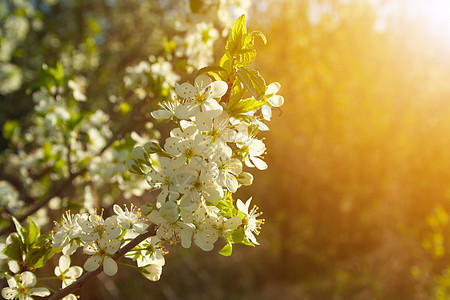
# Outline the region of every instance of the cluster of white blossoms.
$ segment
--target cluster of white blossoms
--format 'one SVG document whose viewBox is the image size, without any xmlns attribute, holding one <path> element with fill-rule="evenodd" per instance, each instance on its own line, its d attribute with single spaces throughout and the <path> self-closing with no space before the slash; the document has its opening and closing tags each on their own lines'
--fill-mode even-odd
<svg viewBox="0 0 450 300">
<path fill-rule="evenodd" d="M 36 277 L 31 271 L 26 271 L 21 273 L 14 276 L 8 275 L 6 276 L 8 285 L 9 286 L 2 289 L 1 294 L 4 299 L 25 299 L 23 300 L 34 299 L 30 296 L 35 296 L 44 297 L 50 295 L 50 291 L 44 287 L 35 287 L 37 281 Z"/>
<path fill-rule="evenodd" d="M 249 211 L 250 198 L 245 204 L 238 199 L 236 208 L 232 202 L 231 194 L 236 192 L 240 186 L 252 184 L 253 176 L 249 173 L 243 171 L 244 166 L 265 170 L 267 166 L 262 157 L 266 149 L 263 141 L 255 136 L 255 128 L 263 127 L 264 123 L 259 119 L 270 120 L 271 107 L 278 107 L 283 104 L 284 98 L 275 94 L 279 88 L 279 83 L 272 83 L 267 89 L 267 105 L 247 113 L 249 116 L 257 114 L 263 117 L 247 121 L 230 117 L 225 103 L 219 101 L 227 93 L 228 85 L 223 81 L 212 81 L 208 75 L 198 75 L 193 86 L 189 83 L 178 84 L 174 87 L 178 97 L 172 101 L 160 103 L 160 108 L 151 114 L 156 119 L 175 120 L 179 126 L 172 130 L 163 147 L 151 141 L 142 147 L 134 147 L 127 165 L 131 172 L 145 175 L 152 190 L 159 190 L 155 207 L 148 217 L 157 227 L 157 236 L 162 239 L 181 243 L 182 247 L 189 248 L 193 242 L 204 251 L 212 250 L 216 241 L 221 237 L 227 239 L 236 228 L 242 228 L 248 242 L 257 244 L 254 234 L 258 234 L 262 222 L 255 208 Z M 155 151 L 166 155 L 159 159 L 159 165 L 150 164 L 149 155 Z"/>
<path fill-rule="evenodd" d="M 59 223 L 55 222 L 55 226 L 51 238 L 53 248 L 62 249 L 62 254 L 59 259 L 59 263 L 54 270 L 55 276 L 61 280 L 61 285 L 63 289 L 75 282 L 83 274 L 83 269 L 89 272 L 97 270 L 101 265 L 105 274 L 112 276 L 117 273 L 118 267 L 114 255 L 119 249 L 126 245 L 137 236 L 147 232 L 148 220 L 142 216 L 140 210 L 132 205 L 130 209 L 114 205 L 114 215 L 104 219 L 102 215 L 94 214 L 71 214 L 69 210 L 64 214 L 62 219 Z M 160 278 L 165 261 L 163 255 L 165 251 L 161 245 L 158 237 L 154 236 L 146 239 L 125 254 L 125 257 L 132 259 L 137 262 L 137 269 L 149 280 L 156 281 Z M 29 271 L 21 271 L 20 261 L 9 259 L 8 264 L 10 271 L 16 275 L 6 275 L 8 287 L 3 288 L 1 294 L 6 299 L 34 299 L 30 296 L 38 296 L 43 297 L 51 294 L 46 287 L 35 287 L 37 280 L 35 275 Z M 70 256 L 74 254 L 81 246 L 84 253 L 88 255 L 83 267 L 77 266 L 71 266 Z M 12 233 L 7 239 L 5 244 L 0 245 L 2 251 L 12 243 L 12 239 L 18 238 L 18 233 Z M 70 294 L 63 299 L 69 300 L 76 299 L 76 295 Z M 2 254 L 1 259 L 9 258 Z"/>
<path fill-rule="evenodd" d="M 63 288 L 77 279 L 82 273 L 79 267 L 71 271 L 69 256 L 75 253 L 78 248 L 82 247 L 85 254 L 89 255 L 83 266 L 86 271 L 96 271 L 102 264 L 105 275 L 114 276 L 119 269 L 113 255 L 122 247 L 137 236 L 147 232 L 148 219 L 143 216 L 139 209 L 132 205 L 130 209 L 114 205 L 113 209 L 116 214 L 107 218 L 103 218 L 102 214 L 71 214 L 67 211 L 60 223 L 56 223 L 52 237 L 52 247 L 62 249 L 63 256 L 61 256 L 59 269 L 54 271 L 57 276 L 64 274 L 63 283 Z M 165 260 L 162 255 L 164 251 L 159 245 L 160 241 L 157 237 L 150 237 L 124 255 L 136 261 L 140 272 L 151 280 L 159 280 Z M 60 263 L 62 258 L 64 262 Z"/>
</svg>

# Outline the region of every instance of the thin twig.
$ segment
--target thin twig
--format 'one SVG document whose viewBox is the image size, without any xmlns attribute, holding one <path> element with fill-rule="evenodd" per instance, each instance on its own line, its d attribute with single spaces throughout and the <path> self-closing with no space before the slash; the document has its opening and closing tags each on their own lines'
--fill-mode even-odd
<svg viewBox="0 0 450 300">
<path fill-rule="evenodd" d="M 67 162 L 68 174 L 71 176 L 73 174 L 72 169 L 71 150 L 71 144 L 70 137 L 66 137 L 68 136 L 66 134 L 65 136 L 67 147 Z"/>
<path fill-rule="evenodd" d="M 55 300 L 60 299 L 66 296 L 79 290 L 92 278 L 97 275 L 101 273 L 101 268 L 91 272 L 86 273 L 82 276 L 75 282 L 63 289 L 57 292 L 51 296 L 45 300 Z M 136 246 L 147 238 L 151 236 L 155 233 L 153 229 L 145 233 L 136 237 L 136 238 L 122 248 L 117 251 L 112 257 L 115 261 L 119 259 Z"/>
<path fill-rule="evenodd" d="M 6 174 L 3 170 L 0 170 L 0 180 L 2 180 L 6 181 L 12 185 L 18 192 L 19 194 L 19 198 L 23 200 L 24 202 L 28 204 L 32 204 L 35 200 L 29 195 L 26 192 L 23 188 L 23 184 L 22 181 L 15 177 L 11 175 Z"/>
<path fill-rule="evenodd" d="M 28 216 L 34 213 L 38 210 L 44 206 L 53 198 L 60 194 L 68 185 L 72 183 L 73 179 L 74 179 L 79 175 L 85 172 L 87 170 L 83 169 L 79 171 L 70 175 L 68 178 L 61 182 L 59 184 L 50 194 L 41 201 L 33 205 L 24 215 L 17 217 L 17 220 L 20 222 L 24 221 Z M 11 224 L 7 227 L 1 230 L 0 231 L 0 235 L 7 234 L 13 232 L 15 228 L 13 223 L 11 221 Z"/>
</svg>

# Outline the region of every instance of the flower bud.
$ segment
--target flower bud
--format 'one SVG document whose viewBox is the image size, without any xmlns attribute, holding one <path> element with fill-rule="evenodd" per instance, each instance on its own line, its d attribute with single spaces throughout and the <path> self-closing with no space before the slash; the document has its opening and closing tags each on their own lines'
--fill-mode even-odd
<svg viewBox="0 0 450 300">
<path fill-rule="evenodd" d="M 162 153 L 163 151 L 159 144 L 155 142 L 149 141 L 144 145 L 144 149 L 149 153 L 151 154 L 156 153 Z"/>
<path fill-rule="evenodd" d="M 136 162 L 141 163 L 148 165 L 150 165 L 149 159 L 149 155 L 148 154 L 142 146 L 137 146 L 132 150 L 130 154 L 131 158 L 135 160 Z"/>
<path fill-rule="evenodd" d="M 144 174 L 139 165 L 132 159 L 128 159 L 125 163 L 126 166 L 129 172 L 132 173 L 140 175 L 142 175 Z"/>
<path fill-rule="evenodd" d="M 243 185 L 246 186 L 248 186 L 252 184 L 253 180 L 253 175 L 247 172 L 241 172 L 237 178 L 238 182 Z"/>
</svg>

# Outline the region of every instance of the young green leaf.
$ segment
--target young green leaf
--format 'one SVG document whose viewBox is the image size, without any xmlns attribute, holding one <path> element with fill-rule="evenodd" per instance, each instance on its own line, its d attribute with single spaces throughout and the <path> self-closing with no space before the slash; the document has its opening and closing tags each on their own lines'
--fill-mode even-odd
<svg viewBox="0 0 450 300">
<path fill-rule="evenodd" d="M 265 82 L 263 78 L 259 73 L 259 72 L 251 68 L 246 67 L 242 67 L 237 70 L 237 76 L 239 79 L 254 97 L 256 100 L 260 100 L 264 97 L 266 89 Z"/>
<path fill-rule="evenodd" d="M 232 242 L 231 244 L 230 242 L 226 244 L 219 252 L 219 254 L 223 255 L 224 256 L 230 256 L 232 253 Z"/>
<path fill-rule="evenodd" d="M 208 66 L 200 69 L 196 72 L 195 77 L 197 77 L 202 74 L 207 73 L 211 74 L 215 79 L 220 80 L 226 80 L 228 73 L 223 67 L 217 66 Z"/>
<path fill-rule="evenodd" d="M 251 46 L 251 48 L 254 44 L 254 38 L 257 36 L 259 36 L 262 40 L 265 46 L 267 44 L 267 40 L 265 36 L 262 32 L 258 31 L 254 31 L 250 33 L 246 36 L 244 43 L 244 46 L 247 47 Z"/>
<path fill-rule="evenodd" d="M 254 244 L 248 240 L 245 236 L 245 233 L 244 228 L 241 227 L 233 231 L 232 236 L 233 243 L 238 243 L 251 246 L 254 246 Z"/>
<path fill-rule="evenodd" d="M 227 74 L 230 74 L 233 70 L 233 58 L 229 52 L 226 52 L 222 57 L 220 61 L 220 67 L 221 67 L 225 70 Z"/>
<path fill-rule="evenodd" d="M 230 112 L 232 116 L 234 116 L 248 112 L 256 109 L 264 105 L 266 103 L 263 101 L 259 101 L 252 98 L 246 98 L 248 99 L 244 99 L 237 103 L 228 107 Z"/>
<path fill-rule="evenodd" d="M 245 15 L 243 15 L 237 19 L 232 25 L 230 31 L 229 37 L 226 46 L 226 50 L 232 54 L 230 55 L 234 55 L 235 51 L 243 48 L 245 39 L 247 35 L 247 30 L 246 26 Z"/>
<path fill-rule="evenodd" d="M 37 240 L 40 235 L 40 229 L 34 222 L 31 217 L 28 217 L 29 222 L 28 237 L 28 241 L 30 245 L 33 245 Z"/>
<path fill-rule="evenodd" d="M 228 107 L 231 107 L 239 102 L 243 97 L 246 91 L 243 86 L 241 82 L 237 81 L 235 83 L 232 91 L 231 94 Z"/>
<path fill-rule="evenodd" d="M 250 64 L 254 61 L 256 57 L 256 53 L 257 53 L 255 49 L 242 49 L 236 51 L 235 66 L 237 67 L 241 67 L 246 66 Z"/>
<path fill-rule="evenodd" d="M 10 140 L 14 138 L 12 137 L 18 136 L 20 133 L 20 125 L 18 121 L 16 120 L 9 120 L 5 122 L 2 132 L 5 139 Z"/>
<path fill-rule="evenodd" d="M 35 268 L 39 268 L 43 267 L 50 258 L 55 254 L 61 251 L 60 249 L 54 248 L 51 247 L 50 242 L 49 234 L 45 234 L 39 236 L 35 242 L 31 245 L 29 250 L 26 254 L 26 262 L 28 266 Z"/>
<path fill-rule="evenodd" d="M 12 217 L 12 219 L 15 225 L 17 233 L 21 240 L 23 244 L 26 244 L 27 238 L 26 233 L 27 235 L 27 231 L 26 228 L 22 226 L 18 220 L 14 217 Z"/>
<path fill-rule="evenodd" d="M 10 237 L 11 243 L 6 246 L 3 251 L 3 255 L 4 254 L 10 258 L 10 259 L 18 261 L 22 261 L 23 253 L 25 246 L 22 242 L 20 237 L 16 235 L 11 235 Z"/>
</svg>

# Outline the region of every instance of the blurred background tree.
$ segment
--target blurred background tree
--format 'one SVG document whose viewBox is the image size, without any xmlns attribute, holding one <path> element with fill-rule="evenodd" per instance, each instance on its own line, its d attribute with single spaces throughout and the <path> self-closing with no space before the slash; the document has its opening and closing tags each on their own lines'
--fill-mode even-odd
<svg viewBox="0 0 450 300">
<path fill-rule="evenodd" d="M 103 276 L 84 290 L 81 299 L 118 299 L 130 293 L 141 299 L 446 299 L 450 296 L 449 214 L 450 210 L 450 23 L 450 7 L 446 1 L 356 0 L 264 0 L 254 4 L 248 20 L 252 29 L 264 31 L 269 43 L 258 48 L 258 59 L 255 63 L 268 82 L 277 81 L 283 86 L 280 92 L 287 101 L 281 110 L 274 110 L 271 130 L 266 135 L 268 172 L 256 172 L 253 187 L 239 190 L 241 200 L 253 196 L 265 213 L 266 223 L 259 238 L 262 245 L 253 249 L 236 248 L 230 259 L 193 249 L 171 251 L 160 282 L 154 283 L 134 279 L 134 273 L 121 273 L 115 281 Z M 109 108 L 104 94 L 114 94 L 120 86 L 126 67 L 147 58 L 150 52 L 165 54 L 174 52 L 170 37 L 173 32 L 161 32 L 155 21 L 158 15 L 168 13 L 173 7 L 160 5 L 160 1 L 61 1 L 55 6 L 50 5 L 36 17 L 47 29 L 27 36 L 8 63 L 23 69 L 21 83 L 15 92 L 2 96 L 0 111 L 2 121 L 22 116 L 31 109 L 31 99 L 26 90 L 43 62 L 51 65 L 64 58 L 62 54 L 67 48 L 89 54 L 81 70 L 90 82 L 87 93 L 98 107 Z M 184 71 L 187 62 L 176 58 L 173 64 Z M 92 292 L 98 284 L 105 286 L 104 291 Z M 190 1 L 192 9 L 204 1 Z M 164 125 L 157 125 L 163 133 Z"/>
</svg>

